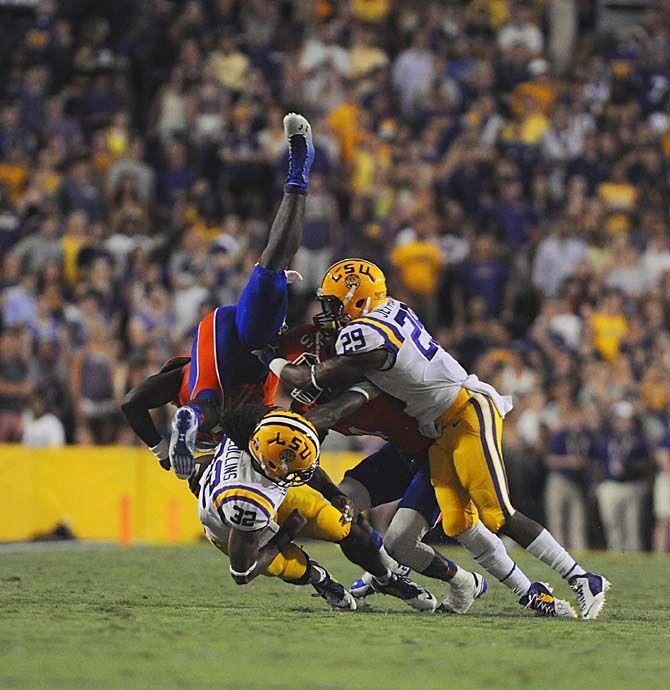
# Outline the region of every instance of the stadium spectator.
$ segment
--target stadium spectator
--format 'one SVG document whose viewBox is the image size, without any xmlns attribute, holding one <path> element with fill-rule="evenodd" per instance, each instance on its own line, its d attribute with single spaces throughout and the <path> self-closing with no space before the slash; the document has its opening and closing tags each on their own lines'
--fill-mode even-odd
<svg viewBox="0 0 670 690">
<path fill-rule="evenodd" d="M 642 521 L 642 510 L 647 490 L 647 477 L 650 467 L 649 449 L 644 438 L 636 426 L 632 403 L 623 400 L 616 403 L 612 410 L 612 428 L 604 434 L 601 440 L 600 457 L 602 465 L 603 480 L 597 486 L 597 498 L 608 548 L 614 551 L 641 551 L 643 546 Z"/>
<path fill-rule="evenodd" d="M 54 414 L 48 410 L 46 403 L 41 394 L 33 394 L 30 399 L 30 418 L 25 422 L 22 439 L 22 445 L 32 447 L 58 447 L 65 444 L 65 432 L 61 420 Z"/>
<path fill-rule="evenodd" d="M 0 442 L 20 442 L 23 431 L 23 421 L 22 416 L 30 391 L 29 370 L 27 361 L 21 353 L 21 331 L 18 327 L 5 328 L 0 338 Z"/>
<path fill-rule="evenodd" d="M 551 436 L 548 447 L 547 464 L 549 471 L 546 481 L 545 492 L 545 503 L 549 529 L 567 548 L 575 550 L 585 550 L 587 546 L 586 511 L 585 488 L 590 459 L 594 455 L 592 435 L 582 424 L 581 410 L 568 410 L 563 412 L 558 423 L 558 428 Z"/>
<path fill-rule="evenodd" d="M 654 537 L 654 551 L 662 553 L 670 552 L 670 434 L 666 434 L 656 450 L 655 456 L 657 472 L 654 483 L 653 505 L 656 522 Z"/>
</svg>

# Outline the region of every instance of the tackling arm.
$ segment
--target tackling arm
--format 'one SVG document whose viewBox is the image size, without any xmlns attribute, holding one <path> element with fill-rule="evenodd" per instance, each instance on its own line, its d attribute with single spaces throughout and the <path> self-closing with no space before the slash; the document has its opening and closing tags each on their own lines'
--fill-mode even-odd
<svg viewBox="0 0 670 690">
<path fill-rule="evenodd" d="M 358 384 L 349 389 L 331 401 L 314 407 L 303 415 L 316 427 L 317 431 L 321 435 L 336 425 L 342 420 L 358 410 L 379 394 L 378 389 L 372 384 L 366 381 Z"/>
<path fill-rule="evenodd" d="M 372 384 L 368 382 L 362 382 L 348 390 L 334 400 L 314 408 L 306 413 L 305 417 L 313 423 L 320 435 L 362 407 L 379 394 L 378 389 Z M 318 491 L 342 512 L 341 522 L 345 524 L 352 521 L 355 511 L 354 503 L 339 488 L 322 468 L 318 466 L 308 484 Z"/>
<path fill-rule="evenodd" d="M 339 355 L 318 364 L 310 366 L 292 364 L 279 357 L 274 359 L 271 363 L 270 369 L 284 382 L 293 387 L 303 389 L 313 386 L 319 390 L 326 388 L 352 385 L 364 379 L 367 372 L 381 369 L 386 365 L 388 358 L 388 352 L 382 348 L 368 352 L 355 355 Z"/>
</svg>

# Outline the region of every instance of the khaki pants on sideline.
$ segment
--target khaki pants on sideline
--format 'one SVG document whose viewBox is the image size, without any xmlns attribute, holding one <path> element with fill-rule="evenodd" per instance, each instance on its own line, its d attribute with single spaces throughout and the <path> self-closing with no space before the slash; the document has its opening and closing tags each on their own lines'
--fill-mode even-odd
<svg viewBox="0 0 670 690">
<path fill-rule="evenodd" d="M 586 528 L 586 513 L 585 500 L 582 489 L 575 481 L 558 472 L 551 472 L 548 477 L 545 489 L 545 509 L 548 529 L 559 543 L 569 550 L 583 550 L 587 549 Z"/>
<path fill-rule="evenodd" d="M 596 494 L 601 517 L 605 531 L 606 542 L 610 551 L 641 551 L 643 547 L 642 538 L 642 510 L 644 498 L 647 489 L 646 482 L 642 480 L 618 482 L 610 480 L 605 480 L 597 487 Z"/>
</svg>

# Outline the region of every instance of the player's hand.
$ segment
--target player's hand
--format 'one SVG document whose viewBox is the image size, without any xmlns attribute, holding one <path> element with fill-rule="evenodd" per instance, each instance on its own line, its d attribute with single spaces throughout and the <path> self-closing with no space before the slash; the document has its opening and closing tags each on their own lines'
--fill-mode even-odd
<svg viewBox="0 0 670 690">
<path fill-rule="evenodd" d="M 252 354 L 256 356 L 265 366 L 269 368 L 270 363 L 275 359 L 281 355 L 277 348 L 270 346 L 265 346 L 267 347 L 257 350 L 252 350 Z"/>
<path fill-rule="evenodd" d="M 169 472 L 172 469 L 169 457 L 169 442 L 165 439 L 163 437 L 157 445 L 150 448 L 151 451 L 158 460 L 161 467 Z"/>
<path fill-rule="evenodd" d="M 331 504 L 339 510 L 343 514 L 340 518 L 340 523 L 344 525 L 351 523 L 353 520 L 355 512 L 355 506 L 352 500 L 347 496 L 343 494 L 339 494 L 331 499 Z"/>
<path fill-rule="evenodd" d="M 305 526 L 307 524 L 307 520 L 297 507 L 291 512 L 283 522 L 280 529 L 280 532 L 292 540 Z"/>
</svg>

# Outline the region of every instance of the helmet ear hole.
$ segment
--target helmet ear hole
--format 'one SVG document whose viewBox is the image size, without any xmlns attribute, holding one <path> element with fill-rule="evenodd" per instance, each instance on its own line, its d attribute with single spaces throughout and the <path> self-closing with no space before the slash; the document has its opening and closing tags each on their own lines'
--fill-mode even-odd
<svg viewBox="0 0 670 690">
<path fill-rule="evenodd" d="M 367 300 L 366 298 L 361 298 L 355 302 L 355 306 L 357 309 L 361 309 L 364 307 Z"/>
</svg>

